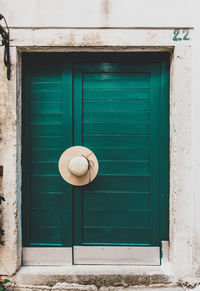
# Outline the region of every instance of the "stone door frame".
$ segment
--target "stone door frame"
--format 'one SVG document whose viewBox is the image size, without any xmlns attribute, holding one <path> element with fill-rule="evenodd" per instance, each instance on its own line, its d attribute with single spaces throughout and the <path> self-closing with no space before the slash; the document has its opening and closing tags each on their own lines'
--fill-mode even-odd
<svg viewBox="0 0 200 291">
<path fill-rule="evenodd" d="M 21 221 L 21 94 L 22 90 L 21 73 L 21 55 L 24 51 L 35 52 L 43 52 L 96 51 L 143 52 L 162 52 L 167 51 L 171 53 L 170 72 L 170 241 L 164 243 L 162 265 L 169 261 L 179 278 L 190 275 L 192 271 L 193 208 L 192 161 L 191 126 L 192 115 L 191 102 L 192 97 L 191 90 L 192 47 L 191 40 L 175 42 L 173 38 L 173 29 L 125 29 L 58 29 L 50 29 L 47 36 L 47 29 L 12 29 L 11 53 L 12 71 L 11 81 L 6 81 L 6 71 L 2 64 L 1 81 L 3 85 L 1 89 L 3 97 L 1 101 L 2 145 L 1 163 L 4 167 L 3 190 L 6 201 L 3 213 L 6 245 L 0 251 L 2 262 L 0 269 L 0 274 L 15 274 L 21 265 L 22 242 Z M 1 59 L 3 53 L 1 49 Z"/>
</svg>

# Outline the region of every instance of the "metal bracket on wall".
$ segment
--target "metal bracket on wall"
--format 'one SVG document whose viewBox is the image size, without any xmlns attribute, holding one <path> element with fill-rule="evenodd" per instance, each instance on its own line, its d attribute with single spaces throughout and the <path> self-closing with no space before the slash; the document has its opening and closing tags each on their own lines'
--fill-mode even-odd
<svg viewBox="0 0 200 291">
<path fill-rule="evenodd" d="M 4 202 L 4 198 L 2 196 L 2 185 L 3 171 L 3 167 L 4 166 L 0 165 L 0 205 L 3 199 Z"/>
<path fill-rule="evenodd" d="M 4 176 L 3 175 L 3 166 L 0 166 L 0 177 Z"/>
<path fill-rule="evenodd" d="M 5 17 L 1 14 L 0 15 L 0 20 L 4 19 L 4 21 L 6 25 L 6 31 L 4 28 L 0 23 L 0 33 L 2 37 L 2 46 L 4 46 L 4 64 L 7 68 L 7 79 L 10 80 L 11 71 L 10 54 L 10 33 L 9 28 L 6 21 Z"/>
</svg>

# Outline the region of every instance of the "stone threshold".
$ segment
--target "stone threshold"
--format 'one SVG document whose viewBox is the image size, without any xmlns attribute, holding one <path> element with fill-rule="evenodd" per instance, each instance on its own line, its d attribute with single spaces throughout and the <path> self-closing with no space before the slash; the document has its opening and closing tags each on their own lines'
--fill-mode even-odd
<svg viewBox="0 0 200 291">
<path fill-rule="evenodd" d="M 115 290 L 139 290 L 143 290 L 140 288 L 148 289 L 153 287 L 158 288 L 164 287 L 174 291 L 174 288 L 178 288 L 177 279 L 169 263 L 166 263 L 161 266 L 145 266 L 99 265 L 83 265 L 61 266 L 25 266 L 20 268 L 15 277 L 14 282 L 14 290 L 20 291 L 21 290 L 89 290 Z"/>
</svg>

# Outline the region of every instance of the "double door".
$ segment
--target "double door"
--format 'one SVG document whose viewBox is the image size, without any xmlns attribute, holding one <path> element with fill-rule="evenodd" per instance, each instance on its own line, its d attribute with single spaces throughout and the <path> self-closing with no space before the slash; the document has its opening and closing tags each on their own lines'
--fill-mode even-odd
<svg viewBox="0 0 200 291">
<path fill-rule="evenodd" d="M 69 58 L 61 54 L 49 56 L 24 56 L 23 129 L 23 243 L 27 253 L 33 251 L 59 248 L 59 252 L 68 249 L 68 255 L 73 257 L 73 264 L 160 264 L 160 240 L 167 239 L 168 233 L 168 106 L 167 79 L 167 63 L 166 56 L 127 56 L 106 54 L 97 56 L 72 54 Z M 94 151 L 99 163 L 99 172 L 95 180 L 86 186 L 73 187 L 62 180 L 58 170 L 58 160 L 63 151 L 74 145 L 82 145 Z"/>
</svg>

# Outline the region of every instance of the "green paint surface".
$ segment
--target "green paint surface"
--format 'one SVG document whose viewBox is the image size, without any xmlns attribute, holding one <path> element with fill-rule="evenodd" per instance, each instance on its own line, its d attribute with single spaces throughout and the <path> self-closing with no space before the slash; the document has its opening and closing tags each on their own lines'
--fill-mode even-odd
<svg viewBox="0 0 200 291">
<path fill-rule="evenodd" d="M 62 152 L 68 147 L 72 146 L 72 82 L 71 65 L 63 65 L 60 60 L 49 62 L 49 59 L 24 57 L 23 61 L 24 65 L 23 78 L 23 133 L 23 204 L 23 242 L 24 246 L 61 246 L 72 245 L 72 187 L 64 182 L 60 176 L 58 169 L 58 160 Z"/>
<path fill-rule="evenodd" d="M 168 56 L 162 54 L 158 55 L 150 54 L 139 55 L 135 54 L 77 54 L 30 55 L 25 54 L 23 60 L 23 213 L 23 240 L 24 246 L 61 246 L 84 245 L 148 245 L 159 246 L 161 241 L 168 238 L 168 216 L 169 160 L 168 156 L 169 146 L 168 121 L 169 117 L 168 84 Z M 90 148 L 97 156 L 99 163 L 99 173 L 95 180 L 90 184 L 83 187 L 73 187 L 63 181 L 59 174 L 57 164 L 62 151 L 73 145 L 83 145 Z"/>
</svg>

